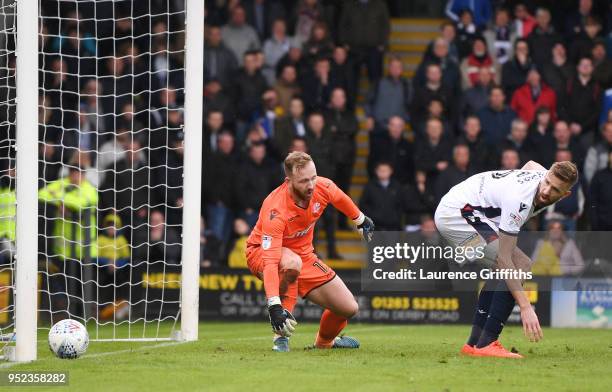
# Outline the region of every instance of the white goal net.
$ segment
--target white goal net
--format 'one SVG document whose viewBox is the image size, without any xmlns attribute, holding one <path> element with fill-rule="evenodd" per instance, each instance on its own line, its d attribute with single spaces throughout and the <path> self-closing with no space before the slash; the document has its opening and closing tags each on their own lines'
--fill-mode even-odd
<svg viewBox="0 0 612 392">
<path fill-rule="evenodd" d="M 201 107 L 201 100 L 189 103 L 197 95 L 186 90 L 187 75 L 186 56 L 187 4 L 196 4 L 190 0 L 46 0 L 38 2 L 38 75 L 30 75 L 38 80 L 38 146 L 30 146 L 38 151 L 38 202 L 37 263 L 38 328 L 45 328 L 62 319 L 73 318 L 85 324 L 93 340 L 169 339 L 179 328 L 183 266 L 186 261 L 184 248 L 187 229 L 199 231 L 199 213 L 188 223 L 183 218 L 184 207 L 199 211 L 199 168 L 184 170 L 185 154 L 191 156 L 200 149 L 189 145 L 193 136 L 186 123 L 186 107 Z M 15 271 L 20 268 L 18 238 L 11 237 L 11 227 L 19 200 L 19 186 L 15 195 L 13 178 L 23 172 L 20 165 L 14 170 L 11 147 L 21 128 L 15 115 L 21 92 L 15 82 L 15 42 L 20 39 L 15 3 L 1 0 L 3 25 L 0 40 L 0 126 L 2 133 L 2 182 L 0 190 L 0 236 L 0 327 L 6 338 L 15 329 L 16 303 Z M 201 41 L 199 22 L 191 42 Z M 201 115 L 191 114 L 190 124 L 201 123 Z M 191 61 L 191 71 L 197 71 L 199 61 Z M 201 48 L 195 48 L 193 53 L 201 57 Z M 16 338 L 22 338 L 17 327 Z M 165 289 L 181 287 L 181 291 Z"/>
</svg>

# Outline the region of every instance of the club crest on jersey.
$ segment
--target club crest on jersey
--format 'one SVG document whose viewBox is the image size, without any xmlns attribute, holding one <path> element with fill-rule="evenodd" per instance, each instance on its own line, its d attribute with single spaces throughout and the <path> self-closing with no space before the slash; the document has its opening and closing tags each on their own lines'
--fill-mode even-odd
<svg viewBox="0 0 612 392">
<path fill-rule="evenodd" d="M 318 202 L 314 203 L 314 204 L 312 208 L 312 212 L 316 214 L 317 213 L 320 211 L 321 206 L 319 202 Z"/>
<path fill-rule="evenodd" d="M 519 213 L 526 209 L 528 206 L 524 203 L 521 202 L 519 208 Z"/>
<path fill-rule="evenodd" d="M 263 250 L 265 250 L 269 249 L 272 243 L 272 237 L 268 235 L 262 235 L 262 246 Z"/>
</svg>

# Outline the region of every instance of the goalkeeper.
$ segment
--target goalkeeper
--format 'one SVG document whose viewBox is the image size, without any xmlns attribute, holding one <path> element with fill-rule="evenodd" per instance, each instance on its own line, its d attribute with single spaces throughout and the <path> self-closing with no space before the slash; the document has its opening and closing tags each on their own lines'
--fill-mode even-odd
<svg viewBox="0 0 612 392">
<path fill-rule="evenodd" d="M 374 226 L 373 222 L 360 211 L 350 198 L 329 179 L 317 176 L 315 164 L 308 154 L 301 152 L 291 152 L 284 161 L 285 181 L 264 200 L 256 225 L 248 239 L 246 252 L 248 267 L 253 274 L 263 280 L 268 303 L 268 310 L 274 334 L 273 351 L 289 352 L 289 338 L 294 330 L 296 322 L 291 313 L 295 305 L 298 295 L 324 308 L 314 346 L 318 348 L 359 348 L 359 341 L 346 336 L 338 337 L 350 318 L 358 312 L 358 305 L 350 291 L 334 271 L 318 258 L 313 249 L 313 228 L 329 203 L 354 221 L 366 240 L 370 239 Z"/>
</svg>

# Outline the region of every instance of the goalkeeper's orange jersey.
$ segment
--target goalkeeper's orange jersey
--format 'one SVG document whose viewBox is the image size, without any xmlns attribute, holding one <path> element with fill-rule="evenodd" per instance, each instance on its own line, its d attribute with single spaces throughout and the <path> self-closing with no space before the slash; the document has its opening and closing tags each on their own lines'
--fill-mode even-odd
<svg viewBox="0 0 612 392">
<path fill-rule="evenodd" d="M 282 246 L 290 249 L 302 258 L 303 263 L 315 262 L 313 243 L 314 226 L 328 204 L 331 204 L 349 218 L 356 219 L 360 216 L 360 211 L 353 201 L 330 179 L 319 176 L 317 180 L 311 200 L 307 208 L 299 207 L 294 201 L 290 193 L 287 182 L 285 182 L 269 194 L 261 206 L 258 220 L 247 241 L 247 248 L 253 246 L 261 246 L 264 265 L 263 275 L 266 294 L 268 298 L 279 295 L 279 288 L 278 265 L 280 261 Z"/>
</svg>

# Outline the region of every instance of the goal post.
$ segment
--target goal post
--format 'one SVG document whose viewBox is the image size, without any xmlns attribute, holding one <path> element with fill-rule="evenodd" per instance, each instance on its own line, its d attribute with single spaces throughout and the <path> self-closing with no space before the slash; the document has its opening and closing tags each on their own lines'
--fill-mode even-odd
<svg viewBox="0 0 612 392">
<path fill-rule="evenodd" d="M 0 132 L 17 135 L 0 148 L 0 227 L 0 359 L 23 362 L 37 360 L 37 340 L 50 325 L 67 317 L 85 323 L 92 341 L 123 341 L 198 340 L 199 311 L 204 27 L 204 0 L 0 0 L 0 118 Z M 1 226 L 13 218 L 15 233 L 8 242 Z M 6 215 L 6 201 L 13 203 L 11 216 Z M 12 181 L 10 187 L 4 187 L 5 177 Z M 6 252 L 5 242 L 16 246 Z"/>
<path fill-rule="evenodd" d="M 204 34 L 204 1 L 196 0 L 186 0 L 186 4 L 185 87 L 185 162 L 189 162 L 184 168 L 183 238 L 182 282 L 181 287 L 181 340 L 192 341 L 198 338 L 199 290 L 200 246 L 201 183 L 202 149 L 203 68 L 204 56 L 203 38 Z"/>
<path fill-rule="evenodd" d="M 16 118 L 17 122 L 16 137 L 16 196 L 17 204 L 16 215 L 15 294 L 15 331 L 17 335 L 14 361 L 34 361 L 37 357 L 37 285 L 38 265 L 37 261 L 38 221 L 37 195 L 38 169 L 38 52 L 38 1 L 17 0 L 16 75 Z"/>
</svg>

